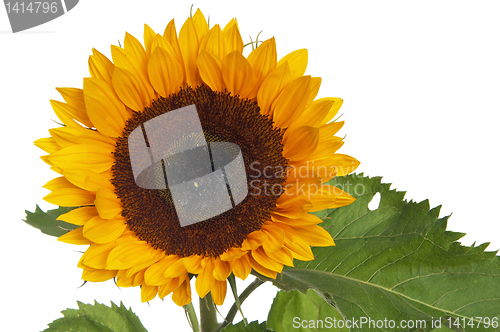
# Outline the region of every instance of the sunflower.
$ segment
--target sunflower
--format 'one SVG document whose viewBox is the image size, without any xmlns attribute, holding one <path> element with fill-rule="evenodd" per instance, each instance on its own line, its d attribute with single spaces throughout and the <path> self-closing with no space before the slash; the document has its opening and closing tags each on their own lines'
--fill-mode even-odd
<svg viewBox="0 0 500 332">
<path fill-rule="evenodd" d="M 319 224 L 322 220 L 309 212 L 348 205 L 355 200 L 342 190 L 322 183 L 352 171 L 360 164 L 356 159 L 336 152 L 344 142 L 335 135 L 344 122 L 331 122 L 343 102 L 338 98 L 316 98 L 322 79 L 304 75 L 307 63 L 307 52 L 304 48 L 293 52 L 277 61 L 275 38 L 264 41 L 246 57 L 242 54 L 244 46 L 235 18 L 222 29 L 218 24 L 210 28 L 200 10 L 187 19 L 177 35 L 174 20 L 170 22 L 161 36 L 145 24 L 143 44 L 130 34 L 126 34 L 123 47 L 111 46 L 112 61 L 95 49 L 89 59 L 90 77 L 83 79 L 83 88 L 57 88 L 65 102 L 51 100 L 51 105 L 64 126 L 49 130 L 50 137 L 37 140 L 35 144 L 48 153 L 43 159 L 59 175 L 44 186 L 51 191 L 44 199 L 52 204 L 75 208 L 58 219 L 81 226 L 59 237 L 60 241 L 77 245 L 89 245 L 77 264 L 83 271 L 82 280 L 100 282 L 115 278 L 117 286 L 124 287 L 141 286 L 141 298 L 143 302 L 172 294 L 173 301 L 180 306 L 191 303 L 191 278 L 195 277 L 196 292 L 203 299 L 210 291 L 215 304 L 222 305 L 226 295 L 228 275 L 246 279 L 252 270 L 273 279 L 285 266 L 293 266 L 293 259 L 313 260 L 312 246 L 333 246 L 333 239 Z M 206 142 L 234 142 L 241 150 L 248 191 L 243 200 L 227 211 L 187 226 L 180 225 L 171 191 L 167 188 L 147 189 L 137 185 L 131 163 L 129 140 L 132 132 L 150 120 L 190 105 L 195 105 Z"/>
</svg>

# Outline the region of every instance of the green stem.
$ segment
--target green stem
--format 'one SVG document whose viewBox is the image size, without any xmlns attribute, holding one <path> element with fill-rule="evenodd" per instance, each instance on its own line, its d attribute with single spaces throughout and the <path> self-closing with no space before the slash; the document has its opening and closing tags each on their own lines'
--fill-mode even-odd
<svg viewBox="0 0 500 332">
<path fill-rule="evenodd" d="M 219 329 L 220 325 L 217 320 L 217 313 L 210 292 L 204 298 L 200 298 L 200 322 L 201 332 L 211 332 L 215 331 Z"/>
<path fill-rule="evenodd" d="M 229 283 L 235 300 L 235 304 L 237 307 L 240 314 L 243 318 L 243 321 L 246 328 L 248 324 L 248 323 L 242 311 L 241 307 L 241 303 L 239 298 L 237 292 L 236 282 L 234 274 L 230 274 L 228 278 Z"/>
<path fill-rule="evenodd" d="M 183 307 L 185 310 L 190 324 L 192 328 L 193 332 L 200 332 L 200 328 L 195 310 L 193 305 L 192 302 L 187 305 L 183 306 Z"/>
<path fill-rule="evenodd" d="M 241 294 L 239 297 L 240 306 L 250 294 L 261 285 L 265 282 L 260 280 L 261 279 L 256 278 Z M 233 304 L 228 313 L 224 321 L 221 326 L 221 329 L 228 325 L 228 324 L 232 323 L 235 316 L 238 311 L 238 307 L 235 302 L 235 304 Z"/>
</svg>

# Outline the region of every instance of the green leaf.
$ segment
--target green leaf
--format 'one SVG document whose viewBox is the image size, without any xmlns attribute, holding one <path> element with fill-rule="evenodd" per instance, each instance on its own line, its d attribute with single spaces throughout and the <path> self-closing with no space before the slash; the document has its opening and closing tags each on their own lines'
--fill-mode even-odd
<svg viewBox="0 0 500 332">
<path fill-rule="evenodd" d="M 404 193 L 390 189 L 390 184 L 382 184 L 380 177 L 368 178 L 360 174 L 339 178 L 330 183 L 348 192 L 358 199 L 347 207 L 327 210 L 316 213 L 325 221 L 321 224 L 335 239 L 336 247 L 314 248 L 315 260 L 310 262 L 295 261 L 295 267 L 284 269 L 272 283 L 284 290 L 296 289 L 305 292 L 310 288 L 317 290 L 327 302 L 335 306 L 346 320 L 370 319 L 375 321 L 394 320 L 397 326 L 393 329 L 387 328 L 353 327 L 351 331 L 373 331 L 377 330 L 412 331 L 417 329 L 396 328 L 404 320 L 422 320 L 426 325 L 425 331 L 431 330 L 432 322 L 438 318 L 457 317 L 467 323 L 462 325 L 465 331 L 498 331 L 497 325 L 488 329 L 477 317 L 486 317 L 497 324 L 500 316 L 500 258 L 493 252 L 484 252 L 488 244 L 466 247 L 455 241 L 463 237 L 462 233 L 446 231 L 447 217 L 438 219 L 440 207 L 429 210 L 428 200 L 418 203 L 404 200 Z M 372 211 L 367 206 L 377 192 L 381 195 L 379 208 Z M 455 330 L 461 330 L 456 326 L 450 326 Z"/>
<path fill-rule="evenodd" d="M 234 325 L 230 324 L 220 331 L 223 332 L 272 332 L 272 330 L 267 329 L 266 325 L 266 321 L 260 324 L 256 321 L 250 322 L 246 328 L 244 324 L 244 323 L 245 322 L 241 321 L 238 324 Z"/>
<path fill-rule="evenodd" d="M 336 332 L 341 332 L 350 331 L 344 325 L 343 318 L 334 307 L 330 305 L 314 291 L 309 289 L 306 295 L 296 291 L 291 291 L 287 293 L 282 291 L 278 292 L 274 300 L 269 313 L 267 323 L 268 327 L 277 332 L 282 332 L 291 331 L 299 329 L 303 332 L 329 331 Z"/>
<path fill-rule="evenodd" d="M 72 208 L 60 207 L 56 208 L 58 209 L 49 210 L 46 212 L 42 211 L 38 205 L 36 205 L 35 213 L 25 210 L 26 214 L 26 218 L 24 221 L 28 224 L 40 230 L 42 233 L 53 236 L 58 237 L 67 233 L 68 232 L 81 226 L 68 223 L 61 220 L 56 220 L 59 216 L 70 211 Z"/>
<path fill-rule="evenodd" d="M 66 332 L 70 331 L 81 332 L 147 332 L 137 316 L 129 308 L 128 311 L 122 303 L 118 306 L 111 302 L 111 307 L 95 302 L 94 305 L 81 303 L 77 301 L 79 309 L 67 309 L 62 311 L 64 318 L 60 318 L 49 324 L 49 327 L 43 332 Z"/>
</svg>

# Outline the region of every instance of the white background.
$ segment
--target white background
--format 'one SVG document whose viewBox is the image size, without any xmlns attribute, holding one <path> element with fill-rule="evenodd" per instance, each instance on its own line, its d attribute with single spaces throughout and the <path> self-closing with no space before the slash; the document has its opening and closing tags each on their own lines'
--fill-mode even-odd
<svg viewBox="0 0 500 332">
<path fill-rule="evenodd" d="M 468 233 L 462 240 L 463 244 L 490 242 L 489 250 L 500 250 L 498 205 L 500 181 L 498 177 L 500 62 L 500 4 L 496 1 L 266 1 L 206 1 L 195 3 L 213 23 L 225 24 L 236 16 L 245 42 L 262 30 L 262 38 L 276 37 L 279 57 L 301 47 L 309 50 L 308 74 L 324 78 L 319 97 L 331 96 L 340 97 L 345 101 L 341 111 L 346 122 L 341 134 L 347 136 L 340 152 L 352 155 L 362 162 L 359 170 L 371 176 L 382 176 L 396 188 L 407 191 L 407 198 L 419 201 L 429 198 L 431 206 L 443 205 L 441 216 L 453 213 L 448 225 L 449 230 Z M 111 44 L 123 41 L 125 30 L 142 40 L 144 22 L 161 34 L 171 18 L 175 18 L 178 30 L 187 17 L 192 1 L 112 1 L 82 0 L 71 12 L 53 21 L 24 32 L 12 35 L 5 10 L 0 9 L 0 110 L 2 162 L 2 225 L 0 290 L 3 321 L 18 331 L 42 331 L 48 322 L 61 317 L 60 310 L 76 306 L 76 301 L 109 303 L 122 301 L 136 312 L 150 332 L 189 330 L 183 311 L 167 297 L 164 302 L 156 299 L 149 304 L 140 303 L 140 289 L 119 289 L 111 282 L 86 285 L 79 290 L 81 271 L 76 267 L 79 247 L 61 243 L 22 222 L 25 209 L 34 210 L 36 202 L 44 209 L 53 207 L 41 199 L 49 192 L 41 187 L 56 175 L 39 158 L 43 153 L 31 143 L 41 137 L 46 137 L 56 118 L 50 107 L 49 99 L 62 100 L 54 87 L 82 87 L 82 78 L 88 75 L 87 60 L 93 46 L 109 57 Z M 242 308 L 250 320 L 264 321 L 276 290 L 271 286 L 265 286 L 252 295 Z M 228 294 L 227 303 L 220 311 L 225 314 L 231 301 Z"/>
</svg>

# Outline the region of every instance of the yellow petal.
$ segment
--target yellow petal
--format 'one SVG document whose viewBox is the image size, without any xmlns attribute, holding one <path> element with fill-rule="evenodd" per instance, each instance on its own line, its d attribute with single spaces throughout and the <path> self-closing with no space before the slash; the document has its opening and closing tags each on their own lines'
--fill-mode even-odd
<svg viewBox="0 0 500 332">
<path fill-rule="evenodd" d="M 122 206 L 120 201 L 113 191 L 103 187 L 101 187 L 96 191 L 95 206 L 100 216 L 105 219 L 111 219 L 113 218 L 122 212 Z"/>
<path fill-rule="evenodd" d="M 310 106 L 306 108 L 306 109 L 300 118 L 295 122 L 300 123 L 307 124 L 308 126 L 319 127 L 323 125 L 332 118 L 327 119 L 327 115 L 330 114 L 332 109 L 339 109 L 343 101 L 339 98 L 322 98 L 312 102 Z"/>
<path fill-rule="evenodd" d="M 227 282 L 226 280 L 220 281 L 216 280 L 213 287 L 211 291 L 211 294 L 214 304 L 219 306 L 223 305 L 226 296 L 227 288 Z"/>
<path fill-rule="evenodd" d="M 153 29 L 152 29 L 146 24 L 144 24 L 144 30 L 143 37 L 146 51 L 146 55 L 151 56 L 151 47 L 154 37 L 155 39 L 156 34 Z"/>
<path fill-rule="evenodd" d="M 254 76 L 254 95 L 256 95 L 262 83 L 267 76 L 276 68 L 277 62 L 277 56 L 276 45 L 274 37 L 265 41 L 250 53 L 248 57 L 248 61 L 252 67 Z"/>
<path fill-rule="evenodd" d="M 130 115 L 121 101 L 116 94 L 112 86 L 104 81 L 92 78 L 84 78 L 84 93 L 85 103 L 89 117 L 97 129 L 99 131 L 107 136 L 116 137 L 121 136 L 126 120 Z"/>
<path fill-rule="evenodd" d="M 339 137 L 332 136 L 327 138 L 320 136 L 316 149 L 309 155 L 308 160 L 319 160 L 329 158 L 333 156 L 337 150 L 341 148 L 344 143 Z"/>
<path fill-rule="evenodd" d="M 144 270 L 141 271 L 137 273 L 133 276 L 133 282 L 132 287 L 135 287 L 144 284 Z"/>
<path fill-rule="evenodd" d="M 334 135 L 343 127 L 344 123 L 344 121 L 339 121 L 341 122 L 331 122 L 320 127 L 319 126 L 320 133 L 320 137 L 329 137 Z"/>
<path fill-rule="evenodd" d="M 319 91 L 320 86 L 322 81 L 320 77 L 311 77 L 311 81 L 308 98 L 307 105 L 306 107 L 310 105 L 316 97 Z"/>
<path fill-rule="evenodd" d="M 112 279 L 117 276 L 117 271 L 103 270 L 99 270 L 87 268 L 82 272 L 82 279 L 87 281 L 94 282 L 101 282 L 106 281 Z"/>
<path fill-rule="evenodd" d="M 263 242 L 267 241 L 267 235 L 259 230 L 260 231 L 255 231 L 251 233 L 247 236 L 247 239 L 243 242 L 242 247 L 243 250 L 254 250 L 261 246 Z"/>
<path fill-rule="evenodd" d="M 93 242 L 101 244 L 110 242 L 116 240 L 125 231 L 126 225 L 126 220 L 121 217 L 110 219 L 104 219 L 99 216 L 96 216 L 89 220 L 83 227 L 83 235 L 87 238 Z"/>
<path fill-rule="evenodd" d="M 294 80 L 287 86 L 283 90 L 277 99 L 273 117 L 276 127 L 285 128 L 289 126 L 294 121 L 301 116 L 304 111 L 306 104 L 307 104 L 311 79 L 311 76 L 303 76 Z"/>
<path fill-rule="evenodd" d="M 265 267 L 260 264 L 250 255 L 248 255 L 248 258 L 250 263 L 252 267 L 257 273 L 261 274 L 270 278 L 276 279 L 277 273 L 278 272 L 269 269 Z"/>
<path fill-rule="evenodd" d="M 65 101 L 65 102 L 69 104 L 75 108 L 80 110 L 85 109 L 83 90 L 78 88 L 56 88 L 56 89 L 61 95 Z"/>
<path fill-rule="evenodd" d="M 294 229 L 309 245 L 319 247 L 333 246 L 335 245 L 334 241 L 329 233 L 323 228 L 321 226 L 313 225 L 314 226 L 300 227 L 294 227 Z"/>
<path fill-rule="evenodd" d="M 173 291 L 179 287 L 179 283 L 180 278 L 172 278 L 174 279 L 170 279 L 165 283 L 163 284 L 159 287 L 158 296 L 162 299 L 166 296 L 173 292 Z"/>
<path fill-rule="evenodd" d="M 204 37 L 201 41 L 199 51 L 206 51 L 211 53 L 220 59 L 224 59 L 226 54 L 225 45 L 222 33 L 220 26 L 217 23 Z"/>
<path fill-rule="evenodd" d="M 53 153 L 59 151 L 61 148 L 52 137 L 47 137 L 49 138 L 41 138 L 35 141 L 34 144 L 39 148 L 48 153 Z"/>
<path fill-rule="evenodd" d="M 83 263 L 84 257 L 85 259 L 85 254 L 83 254 L 78 262 L 77 267 L 78 267 L 82 269 L 89 268 L 89 267 L 84 264 Z"/>
<path fill-rule="evenodd" d="M 51 169 L 51 170 L 59 174 L 63 174 L 62 173 L 63 170 L 58 167 L 54 166 L 53 166 L 49 168 Z"/>
<path fill-rule="evenodd" d="M 76 88 L 55 88 L 61 94 L 63 98 L 69 106 L 76 110 L 77 114 L 74 115 L 76 120 L 77 120 L 86 126 L 90 128 L 94 126 L 87 113 L 86 105 L 85 104 L 83 90 Z"/>
<path fill-rule="evenodd" d="M 143 89 L 142 85 L 132 73 L 122 68 L 117 67 L 114 71 L 113 76 L 112 83 L 117 95 L 124 104 L 133 110 L 140 112 L 144 110 L 144 108 L 150 106 L 151 100 L 144 89 Z"/>
<path fill-rule="evenodd" d="M 214 263 L 214 259 L 211 257 L 206 257 L 206 264 L 202 273 L 199 274 L 196 278 L 195 286 L 198 294 L 201 298 L 205 297 L 212 288 L 215 282 L 215 278 L 213 277 Z"/>
<path fill-rule="evenodd" d="M 235 276 L 243 280 L 247 278 L 250 273 L 252 268 L 249 260 L 246 254 L 238 259 L 233 262 L 233 272 Z"/>
<path fill-rule="evenodd" d="M 272 260 L 280 264 L 286 265 L 289 266 L 294 266 L 293 263 L 293 256 L 291 252 L 288 248 L 284 247 L 283 247 L 276 251 L 270 252 L 266 251 L 266 255 Z"/>
<path fill-rule="evenodd" d="M 84 144 L 79 144 L 63 148 L 59 151 L 54 153 L 48 157 L 48 160 L 64 170 L 79 169 L 88 169 L 98 173 L 108 170 L 113 165 L 114 159 L 109 149 L 103 147 L 98 145 Z"/>
<path fill-rule="evenodd" d="M 307 160 L 293 163 L 293 167 L 297 169 L 309 169 L 307 170 L 315 176 L 311 177 L 314 178 L 319 179 L 319 184 L 313 181 L 305 180 L 308 184 L 307 185 L 311 187 L 307 189 L 314 189 L 315 192 L 321 185 L 323 183 L 327 181 L 326 179 L 330 179 L 337 175 L 335 168 L 327 159 L 322 159 L 320 160 Z M 301 183 L 303 181 L 300 177 L 294 180 Z M 290 177 L 286 180 L 289 181 Z"/>
<path fill-rule="evenodd" d="M 220 258 L 225 261 L 233 261 L 245 255 L 246 255 L 247 251 L 239 248 L 231 248 L 227 250 L 227 251 L 220 255 Z"/>
<path fill-rule="evenodd" d="M 144 302 L 148 302 L 154 299 L 156 296 L 158 292 L 158 287 L 156 286 L 152 286 L 142 285 L 141 288 L 141 301 Z"/>
<path fill-rule="evenodd" d="M 309 163 L 301 164 L 289 168 L 287 174 L 287 179 L 285 183 L 292 183 L 294 184 L 298 182 L 305 181 L 306 181 L 311 178 L 317 178 L 317 176 L 315 172 L 314 163 L 316 161 L 309 161 Z M 303 166 L 301 167 L 298 166 Z"/>
<path fill-rule="evenodd" d="M 162 36 L 158 33 L 153 39 L 153 41 L 151 47 L 151 54 L 153 54 L 157 47 L 161 47 L 162 48 L 175 58 L 176 57 L 174 48 L 171 45 L 167 40 L 167 39 Z"/>
<path fill-rule="evenodd" d="M 54 112 L 64 125 L 71 127 L 83 127 L 78 123 L 74 119 L 78 118 L 78 110 L 66 103 L 61 102 L 53 100 L 50 100 L 51 105 Z"/>
<path fill-rule="evenodd" d="M 283 156 L 288 159 L 293 161 L 305 159 L 309 157 L 310 155 L 317 147 L 319 139 L 319 129 L 311 126 L 300 126 L 295 128 L 290 128 L 285 135 L 287 136 L 286 142 L 284 146 L 283 152 Z"/>
<path fill-rule="evenodd" d="M 277 262 L 272 259 L 266 254 L 262 248 L 258 248 L 257 250 L 253 250 L 251 253 L 253 259 L 258 263 L 267 269 L 271 270 L 272 271 L 281 272 L 283 268 L 283 264 Z"/>
<path fill-rule="evenodd" d="M 166 278 L 172 278 L 179 277 L 186 274 L 188 272 L 185 266 L 184 265 L 183 259 L 179 259 L 168 267 L 162 275 Z"/>
<path fill-rule="evenodd" d="M 287 61 L 290 68 L 291 74 L 291 80 L 293 80 L 304 75 L 305 71 L 307 67 L 308 57 L 308 53 L 306 49 L 300 49 L 290 53 L 284 57 L 277 63 L 278 67 Z"/>
<path fill-rule="evenodd" d="M 166 39 L 173 49 L 175 53 L 177 59 L 182 68 L 184 80 L 183 85 L 183 87 L 186 82 L 186 74 L 184 65 L 183 58 L 177 37 L 176 29 L 174 20 L 172 19 L 167 26 L 164 32 L 163 37 Z"/>
<path fill-rule="evenodd" d="M 132 239 L 121 243 L 114 248 L 109 255 L 106 264 L 106 269 L 114 269 L 118 270 L 129 269 L 143 261 L 145 255 L 152 247 L 144 241 L 139 241 L 136 239 Z"/>
<path fill-rule="evenodd" d="M 77 187 L 70 182 L 64 177 L 59 177 L 52 179 L 42 186 L 44 188 L 52 191 L 54 190 L 66 188 L 71 188 L 76 189 Z"/>
<path fill-rule="evenodd" d="M 323 210 L 329 208 L 335 208 L 345 206 L 351 204 L 355 199 L 347 193 L 340 189 L 336 187 L 328 185 L 323 185 L 316 195 L 311 195 L 310 200 L 313 205 L 311 212 Z"/>
<path fill-rule="evenodd" d="M 95 78 L 102 80 L 111 85 L 112 74 L 113 76 L 114 65 L 107 57 L 98 51 L 94 47 L 92 50 L 93 55 L 89 56 L 89 61 L 88 59 L 90 75 Z"/>
<path fill-rule="evenodd" d="M 66 243 L 78 245 L 85 245 L 93 243 L 90 240 L 83 236 L 83 227 L 79 227 L 57 238 L 59 239 L 56 240 Z"/>
<path fill-rule="evenodd" d="M 189 279 L 187 279 L 173 292 L 172 296 L 172 300 L 179 306 L 183 306 L 188 304 L 191 303 L 191 290 L 190 286 Z"/>
<path fill-rule="evenodd" d="M 222 73 L 222 69 L 223 63 L 221 59 L 212 54 L 205 51 L 201 51 L 197 60 L 197 64 L 201 78 L 212 90 L 217 91 L 223 92 L 225 89 Z"/>
<path fill-rule="evenodd" d="M 70 170 L 68 171 L 63 171 L 63 175 L 73 184 L 78 187 L 89 191 L 96 192 L 99 188 L 103 187 L 109 190 L 114 190 L 114 186 L 110 182 L 104 175 L 88 170 Z"/>
<path fill-rule="evenodd" d="M 209 31 L 208 23 L 207 22 L 205 17 L 199 8 L 195 13 L 192 18 L 198 40 L 200 43 L 203 38 Z"/>
<path fill-rule="evenodd" d="M 322 222 L 322 220 L 318 217 L 314 215 L 307 213 L 298 218 L 290 218 L 285 216 L 277 215 L 271 215 L 272 220 L 275 222 L 280 222 L 293 227 L 307 227 L 311 225 L 315 225 Z"/>
<path fill-rule="evenodd" d="M 153 264 L 165 257 L 165 252 L 161 250 L 156 249 L 150 246 L 150 247 L 145 250 L 142 255 L 141 260 L 137 262 L 128 270 L 127 275 L 127 276 L 131 276 L 138 272 L 146 269 Z"/>
<path fill-rule="evenodd" d="M 350 156 L 343 154 L 334 154 L 329 160 L 332 165 L 335 165 L 335 169 L 337 173 L 337 176 L 343 176 L 351 173 L 356 170 L 356 169 L 360 164 L 360 162 L 356 159 Z"/>
<path fill-rule="evenodd" d="M 39 157 L 46 163 L 49 165 L 52 165 L 50 166 L 54 165 L 53 162 L 50 161 L 50 159 L 51 155 L 47 155 Z"/>
<path fill-rule="evenodd" d="M 94 243 L 89 246 L 82 257 L 82 263 L 87 267 L 98 269 L 105 269 L 107 259 L 109 254 L 116 245 L 116 243 L 112 242 L 111 243 L 101 244 Z"/>
<path fill-rule="evenodd" d="M 202 272 L 203 270 L 202 262 L 203 258 L 201 255 L 191 255 L 193 256 L 186 257 L 182 259 L 183 264 L 187 271 L 188 272 L 194 274 L 198 274 Z"/>
<path fill-rule="evenodd" d="M 178 41 L 177 43 L 173 42 L 173 41 L 177 40 L 177 36 L 175 24 L 174 19 L 172 19 L 165 28 L 163 36 L 175 49 L 175 44 L 178 44 Z"/>
<path fill-rule="evenodd" d="M 334 154 L 328 157 L 318 160 L 313 161 L 314 166 L 313 167 L 314 171 L 318 174 L 324 182 L 328 181 L 335 176 L 343 176 L 352 172 L 360 165 L 360 162 L 354 158 L 347 155 L 341 154 Z M 309 167 L 305 163 L 297 166 L 298 167 Z"/>
<path fill-rule="evenodd" d="M 266 253 L 274 252 L 280 250 L 283 244 L 284 238 L 284 234 L 283 230 L 278 227 L 271 224 L 266 224 L 262 226 L 262 230 L 268 237 L 267 241 L 263 242 L 262 246 Z"/>
<path fill-rule="evenodd" d="M 233 51 L 224 58 L 222 69 L 223 81 L 229 92 L 233 95 L 238 95 L 242 98 L 248 98 L 252 90 L 253 76 L 252 68 L 247 59 L 237 51 Z"/>
<path fill-rule="evenodd" d="M 66 213 L 59 216 L 56 220 L 62 220 L 69 223 L 77 225 L 83 225 L 91 219 L 99 215 L 98 214 L 96 208 L 92 206 L 93 207 L 81 207 L 70 211 Z"/>
<path fill-rule="evenodd" d="M 116 68 L 121 68 L 131 73 L 137 83 L 143 98 L 150 101 L 156 98 L 153 87 L 151 85 L 148 77 L 147 68 L 147 57 L 144 50 L 140 51 L 138 44 L 132 43 L 136 46 L 131 47 L 127 50 L 121 48 L 113 45 L 111 48 L 112 58 Z M 138 55 L 134 53 L 138 51 Z M 140 48 L 142 48 L 141 44 Z"/>
<path fill-rule="evenodd" d="M 183 85 L 184 79 L 183 69 L 173 54 L 171 54 L 161 47 L 157 47 L 151 57 L 148 66 L 148 72 L 152 84 L 157 93 L 164 97 L 167 97 L 174 93 L 177 93 Z"/>
<path fill-rule="evenodd" d="M 284 224 L 276 223 L 275 225 L 283 229 L 285 234 L 284 245 L 286 247 L 290 250 L 294 258 L 299 259 L 305 261 L 313 260 L 314 256 L 309 245 L 301 238 L 299 234 L 290 227 Z"/>
<path fill-rule="evenodd" d="M 82 189 L 76 188 L 62 188 L 60 189 L 55 189 L 49 194 L 44 197 L 44 200 L 52 204 L 69 207 L 79 206 L 86 205 L 94 205 L 93 200 L 95 200 L 95 194 Z"/>
<path fill-rule="evenodd" d="M 285 196 L 291 199 L 296 198 L 305 200 L 304 204 L 304 208 L 300 210 L 295 210 L 298 212 L 294 217 L 290 213 L 292 211 L 287 211 L 288 213 L 282 213 L 280 214 L 288 217 L 297 218 L 301 217 L 305 213 L 301 213 L 302 211 L 306 212 L 311 210 L 312 206 L 308 200 L 310 195 L 314 194 L 318 191 L 321 186 L 323 182 L 321 178 L 317 176 L 313 177 L 307 177 L 300 179 L 296 179 L 295 182 L 286 184 L 286 190 L 280 198 Z M 287 183 L 289 180 L 287 178 Z"/>
<path fill-rule="evenodd" d="M 141 271 L 130 276 L 127 276 L 128 272 L 128 270 L 119 270 L 117 273 L 116 281 L 116 285 L 119 287 L 135 287 L 144 284 L 144 271 Z"/>
<path fill-rule="evenodd" d="M 274 111 L 274 105 L 275 101 L 280 94 L 286 86 L 290 83 L 291 79 L 291 75 L 288 63 L 283 63 L 285 64 L 279 66 L 268 75 L 264 80 L 258 92 L 257 96 L 257 100 L 262 114 L 267 115 L 272 115 Z"/>
<path fill-rule="evenodd" d="M 312 207 L 312 203 L 311 203 L 302 196 L 300 195 L 291 198 L 284 195 L 282 195 L 278 201 L 275 209 L 272 213 L 273 215 L 277 214 L 278 215 L 286 216 L 292 218 L 298 218 L 302 215 L 310 211 Z"/>
<path fill-rule="evenodd" d="M 135 57 L 144 66 L 147 62 L 147 56 L 146 52 L 144 48 L 138 39 L 128 33 L 126 33 L 126 35 L 124 39 L 124 49 Z"/>
<path fill-rule="evenodd" d="M 96 144 L 108 148 L 110 152 L 114 151 L 115 141 L 111 138 L 102 134 L 99 132 L 94 130 L 90 130 L 79 126 L 80 127 L 62 127 L 50 129 L 49 131 L 51 135 L 58 145 L 63 148 L 69 146 L 77 144 Z"/>
<path fill-rule="evenodd" d="M 221 260 L 218 256 L 215 260 L 215 267 L 213 271 L 213 275 L 215 279 L 221 281 L 225 281 L 231 273 L 232 272 L 232 268 L 230 263 L 226 261 Z"/>
<path fill-rule="evenodd" d="M 244 45 L 239 29 L 238 24 L 236 19 L 232 19 L 223 29 L 223 34 L 224 42 L 226 46 L 226 53 L 230 53 L 233 51 L 237 51 L 242 54 Z"/>
<path fill-rule="evenodd" d="M 145 282 L 149 285 L 153 285 L 160 286 L 164 284 L 169 282 L 172 278 L 165 278 L 163 275 L 166 270 L 173 264 L 179 260 L 178 256 L 174 255 L 170 255 L 165 257 L 157 262 L 151 265 L 146 271 L 144 276 Z"/>
<path fill-rule="evenodd" d="M 182 27 L 179 33 L 179 45 L 183 59 L 186 74 L 187 84 L 193 87 L 195 87 L 201 84 L 201 79 L 197 67 L 196 63 L 199 46 L 194 24 L 192 18 L 188 18 Z"/>
</svg>

